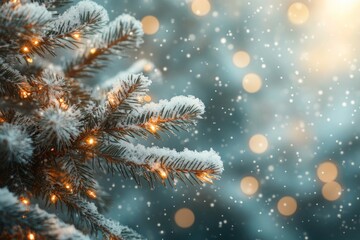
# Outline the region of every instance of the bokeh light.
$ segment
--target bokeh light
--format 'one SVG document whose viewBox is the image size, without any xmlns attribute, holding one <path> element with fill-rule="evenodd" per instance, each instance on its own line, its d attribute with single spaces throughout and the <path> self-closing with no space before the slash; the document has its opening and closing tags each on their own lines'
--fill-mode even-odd
<svg viewBox="0 0 360 240">
<path fill-rule="evenodd" d="M 249 147 L 252 152 L 259 154 L 264 153 L 268 148 L 268 141 L 266 137 L 264 135 L 260 134 L 256 134 L 251 137 L 249 141 Z"/>
<path fill-rule="evenodd" d="M 182 228 L 188 228 L 190 227 L 194 224 L 195 220 L 195 216 L 192 210 L 191 210 L 187 208 L 181 208 L 175 213 L 175 217 L 174 218 L 177 225 Z"/>
<path fill-rule="evenodd" d="M 242 85 L 245 91 L 246 91 L 249 93 L 253 93 L 258 92 L 261 88 L 262 84 L 262 80 L 260 76 L 254 73 L 249 73 L 244 76 L 242 83 Z"/>
<path fill-rule="evenodd" d="M 296 212 L 297 208 L 297 202 L 293 197 L 289 196 L 285 196 L 280 199 L 277 204 L 277 208 L 280 214 L 284 216 L 290 216 L 294 214 Z"/>
<path fill-rule="evenodd" d="M 150 16 L 145 16 L 141 21 L 144 33 L 150 35 L 155 34 L 159 29 L 160 25 L 159 20 L 154 16 L 152 16 L 148 15 Z"/>
<path fill-rule="evenodd" d="M 292 4 L 291 4 L 289 8 L 288 9 L 288 17 L 291 23 L 298 25 L 304 24 L 308 19 L 310 14 L 309 11 L 308 7 L 304 4 L 300 2 L 296 2 Z"/>
<path fill-rule="evenodd" d="M 317 175 L 319 179 L 323 182 L 328 183 L 326 182 L 331 182 L 335 180 L 338 174 L 338 170 L 336 165 L 332 162 L 326 161 L 328 162 L 321 163 L 317 169 Z"/>
<path fill-rule="evenodd" d="M 341 185 L 338 182 L 334 181 L 333 182 L 329 182 L 324 184 L 322 188 L 322 194 L 325 199 L 329 201 L 334 201 L 340 198 L 342 189 Z"/>
<path fill-rule="evenodd" d="M 241 180 L 240 187 L 243 193 L 249 196 L 253 195 L 257 192 L 259 187 L 259 183 L 257 179 L 256 178 L 251 176 L 246 176 L 248 177 L 245 177 Z"/>
<path fill-rule="evenodd" d="M 232 59 L 235 66 L 239 68 L 243 68 L 249 65 L 250 61 L 250 57 L 248 53 L 244 51 L 239 51 L 234 54 Z"/>
<path fill-rule="evenodd" d="M 208 14 L 211 9 L 211 5 L 209 1 L 207 0 L 193 0 L 191 5 L 191 9 L 194 14 L 200 16 L 204 16 Z"/>
</svg>

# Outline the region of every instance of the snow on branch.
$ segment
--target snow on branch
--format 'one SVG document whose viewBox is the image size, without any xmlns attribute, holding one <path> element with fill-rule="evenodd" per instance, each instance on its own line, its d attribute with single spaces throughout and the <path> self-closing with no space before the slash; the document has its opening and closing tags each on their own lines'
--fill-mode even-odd
<svg viewBox="0 0 360 240">
<path fill-rule="evenodd" d="M 0 188 L 0 232 L 6 236 L 5 234 L 17 234 L 13 232 L 16 226 L 20 225 L 24 229 L 28 229 L 33 232 L 36 232 L 36 235 L 43 237 L 47 239 L 64 240 L 76 239 L 83 240 L 90 240 L 88 236 L 83 235 L 80 231 L 76 230 L 74 226 L 66 224 L 58 219 L 55 215 L 49 214 L 37 206 L 33 207 L 32 206 L 28 207 L 23 206 L 13 194 L 6 188 Z"/>
<path fill-rule="evenodd" d="M 72 107 L 65 110 L 57 107 L 50 107 L 40 112 L 40 116 L 38 128 L 40 129 L 40 133 L 37 136 L 37 142 L 42 148 L 47 149 L 54 147 L 58 150 L 61 150 L 66 147 L 69 147 L 72 140 L 73 140 L 80 134 L 80 130 L 81 124 L 79 119 L 80 117 L 80 112 Z"/>
<path fill-rule="evenodd" d="M 96 30 L 104 26 L 109 20 L 107 12 L 103 7 L 99 5 L 94 2 L 84 0 L 86 1 L 81 1 L 67 10 L 55 20 L 48 25 L 48 30 L 46 34 L 49 37 L 57 37 L 62 34 L 63 36 L 77 33 L 78 35 L 72 36 L 75 38 L 79 38 L 81 34 L 92 33 Z M 86 32 L 80 32 L 84 30 Z"/>
<path fill-rule="evenodd" d="M 25 77 L 20 74 L 20 72 L 15 69 L 14 69 L 7 63 L 2 59 L 0 57 L 0 94 L 1 96 L 8 95 L 17 95 L 19 90 L 19 84 L 26 81 Z"/>
<path fill-rule="evenodd" d="M 119 123 L 119 126 L 140 128 L 144 128 L 149 132 L 157 136 L 157 132 L 160 130 L 166 130 L 172 132 L 180 130 L 180 129 L 185 130 L 191 125 L 195 125 L 197 120 L 200 119 L 205 110 L 205 107 L 202 101 L 192 96 L 177 96 L 167 100 L 160 100 L 159 103 L 152 103 L 146 104 L 132 111 L 126 118 L 126 119 Z"/>
<path fill-rule="evenodd" d="M 214 150 L 198 152 L 185 149 L 181 153 L 167 148 L 151 147 L 145 147 L 141 145 L 135 145 L 125 142 L 119 143 L 104 143 L 99 149 L 97 153 L 98 157 L 105 160 L 108 170 L 121 172 L 125 178 L 131 176 L 140 184 L 139 176 L 142 176 L 153 186 L 156 179 L 162 180 L 167 179 L 170 184 L 177 178 L 184 182 L 186 178 L 191 184 L 195 183 L 204 182 L 212 183 L 212 179 L 217 179 L 223 170 L 223 164 L 219 155 Z"/>
<path fill-rule="evenodd" d="M 43 5 L 48 9 L 53 9 L 64 6 L 65 5 L 71 2 L 71 0 L 30 0 L 33 2 L 37 2 Z"/>
<path fill-rule="evenodd" d="M 29 162 L 32 156 L 33 152 L 33 142 L 29 135 L 23 130 L 18 126 L 6 123 L 2 123 L 0 126 L 0 152 L 1 160 L 10 163 L 14 163 L 25 164 Z M 0 163 L 3 164 L 5 163 Z"/>
<path fill-rule="evenodd" d="M 142 42 L 143 30 L 140 22 L 133 17 L 125 14 L 119 16 L 105 27 L 102 32 L 95 36 L 93 41 L 76 58 L 67 65 L 65 73 L 66 77 L 89 77 L 97 70 L 105 66 L 105 62 L 109 60 L 109 54 L 123 55 L 125 50 L 137 48 Z"/>
<path fill-rule="evenodd" d="M 125 78 L 121 79 L 116 83 L 113 86 L 112 90 L 108 92 L 107 97 L 107 102 L 109 106 L 113 109 L 127 110 L 131 110 L 136 107 L 140 106 L 140 101 L 145 95 L 151 82 L 148 78 L 140 74 L 136 75 L 129 75 Z"/>
<path fill-rule="evenodd" d="M 26 55 L 36 54 L 44 57 L 45 52 L 55 55 L 54 49 L 57 47 L 70 48 L 74 48 L 79 42 L 83 36 L 94 33 L 108 22 L 108 16 L 106 10 L 102 7 L 94 2 L 85 0 L 78 3 L 70 8 L 54 20 L 46 24 L 44 34 L 38 34 L 38 36 L 34 36 L 28 41 L 24 43 L 28 50 L 27 49 Z"/>
<path fill-rule="evenodd" d="M 110 219 L 105 218 L 102 214 L 99 213 L 95 204 L 88 201 L 74 194 L 62 192 L 63 193 L 59 194 L 61 200 L 65 203 L 68 208 L 70 212 L 79 214 L 81 218 L 80 221 L 86 221 L 90 226 L 93 230 L 99 229 L 108 239 L 113 238 L 111 239 L 126 240 L 124 239 L 133 240 L 140 240 L 144 238 L 128 227 L 120 224 Z"/>
<path fill-rule="evenodd" d="M 52 13 L 46 9 L 46 7 L 35 2 L 36 3 L 17 4 L 19 3 L 7 2 L 9 3 L 2 4 L 0 8 L 0 23 L 2 27 L 0 31 L 6 31 L 14 36 L 20 32 L 24 32 L 19 29 L 21 28 L 27 31 L 31 31 L 34 28 L 38 28 L 43 26 L 49 22 L 52 18 Z"/>
</svg>

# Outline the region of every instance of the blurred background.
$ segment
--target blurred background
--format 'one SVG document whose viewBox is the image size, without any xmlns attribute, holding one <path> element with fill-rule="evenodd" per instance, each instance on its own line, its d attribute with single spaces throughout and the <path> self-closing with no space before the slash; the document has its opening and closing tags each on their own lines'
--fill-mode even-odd
<svg viewBox="0 0 360 240">
<path fill-rule="evenodd" d="M 128 13 L 142 21 L 145 33 L 144 44 L 135 54 L 125 59 L 115 59 L 107 70 L 98 75 L 98 80 L 103 81 L 128 68 L 135 60 L 146 59 L 138 65 L 154 80 L 149 94 L 153 101 L 180 95 L 195 95 L 206 104 L 206 113 L 195 129 L 169 137 L 164 135 L 161 141 L 151 138 L 144 144 L 170 147 L 179 150 L 186 148 L 198 150 L 215 149 L 222 157 L 225 169 L 222 178 L 213 185 L 187 186 L 180 183 L 174 188 L 159 185 L 151 191 L 145 183 L 141 188 L 133 181 L 117 176 L 102 179 L 114 199 L 107 216 L 131 227 L 151 239 L 359 239 L 360 190 L 359 169 L 360 82 L 359 78 L 360 0 L 321 0 L 313 1 L 255 0 L 251 1 L 235 0 L 155 0 L 98 0 L 109 12 L 111 20 L 123 13 Z"/>
</svg>

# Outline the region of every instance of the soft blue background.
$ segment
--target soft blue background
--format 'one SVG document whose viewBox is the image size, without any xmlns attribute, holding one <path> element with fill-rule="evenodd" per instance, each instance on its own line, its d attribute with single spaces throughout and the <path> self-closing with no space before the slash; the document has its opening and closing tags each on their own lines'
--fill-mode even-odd
<svg viewBox="0 0 360 240">
<path fill-rule="evenodd" d="M 179 185 L 176 189 L 159 186 L 154 190 L 149 190 L 146 185 L 138 188 L 133 181 L 115 177 L 106 179 L 113 201 L 108 216 L 130 226 L 151 239 L 358 239 L 360 206 L 359 199 L 359 99 L 360 95 L 358 58 L 359 48 L 359 24 L 356 12 L 360 10 L 358 1 L 303 1 L 310 9 L 310 20 L 302 26 L 295 26 L 288 21 L 287 10 L 292 1 L 268 0 L 243 1 L 239 0 L 210 1 L 212 6 L 211 13 L 201 18 L 192 13 L 189 1 L 167 0 L 156 0 L 129 1 L 97 1 L 110 11 L 111 20 L 121 13 L 129 13 L 139 19 L 147 15 L 154 15 L 159 19 L 161 26 L 157 34 L 145 37 L 145 41 L 140 50 L 128 59 L 112 62 L 107 70 L 98 75 L 98 80 L 102 81 L 130 65 L 135 57 L 150 59 L 162 73 L 162 81 L 155 79 L 150 94 L 155 101 L 177 95 L 196 95 L 206 104 L 206 114 L 195 130 L 169 138 L 165 135 L 161 141 L 151 139 L 146 143 L 181 149 L 185 147 L 198 150 L 213 148 L 222 156 L 225 169 L 222 179 L 212 186 L 196 187 Z M 321 194 L 321 185 L 316 176 L 316 165 L 328 159 L 334 160 L 339 169 L 338 181 L 344 190 L 340 199 L 334 202 L 325 201 Z M 286 218 L 279 215 L 276 209 L 276 202 L 284 195 L 291 195 L 297 199 L 298 211 L 291 217 Z M 197 218 L 194 225 L 187 229 L 181 229 L 174 222 L 174 212 L 183 207 L 191 208 Z M 258 93 L 248 94 L 242 88 L 241 84 L 244 74 L 255 72 L 263 78 L 263 87 Z M 240 181 L 246 175 L 253 175 L 262 183 L 259 192 L 250 198 L 241 193 L 239 185 Z M 259 156 L 251 152 L 248 147 L 249 138 L 258 132 L 268 137 L 269 150 Z M 232 55 L 239 50 L 247 51 L 251 57 L 251 63 L 245 69 L 236 68 L 232 62 Z M 320 49 L 316 59 L 306 54 Z M 191 35 L 195 36 L 195 41 L 188 40 Z M 343 56 L 339 48 L 345 48 Z M 225 44 L 221 42 L 222 37 L 226 40 Z"/>
</svg>

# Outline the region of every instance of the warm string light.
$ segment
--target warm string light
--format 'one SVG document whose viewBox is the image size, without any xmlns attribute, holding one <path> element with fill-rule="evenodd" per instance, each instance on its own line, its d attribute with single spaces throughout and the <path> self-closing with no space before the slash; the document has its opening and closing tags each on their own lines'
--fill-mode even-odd
<svg viewBox="0 0 360 240">
<path fill-rule="evenodd" d="M 91 136 L 92 137 L 88 137 L 86 140 L 87 145 L 92 146 L 96 144 L 96 139 L 95 138 Z"/>
<path fill-rule="evenodd" d="M 97 197 L 96 193 L 94 192 L 95 191 L 89 190 L 88 189 L 87 194 L 90 198 L 96 199 Z"/>
<path fill-rule="evenodd" d="M 72 193 L 73 191 L 72 187 L 69 183 L 65 183 L 65 187 L 68 191 Z"/>
<path fill-rule="evenodd" d="M 20 199 L 21 203 L 27 206 L 30 205 L 30 200 L 29 199 L 25 197 L 21 197 Z"/>
<path fill-rule="evenodd" d="M 64 98 L 60 98 L 58 101 L 61 109 L 66 110 L 67 110 L 69 106 L 68 105 L 67 103 L 66 105 Z"/>
<path fill-rule="evenodd" d="M 29 233 L 27 236 L 28 240 L 35 240 L 35 235 L 33 233 Z"/>
<path fill-rule="evenodd" d="M 95 48 L 91 48 L 90 51 L 91 54 L 95 54 L 97 49 Z"/>
<path fill-rule="evenodd" d="M 0 124 L 5 122 L 5 119 L 1 117 L 0 118 Z"/>
<path fill-rule="evenodd" d="M 159 128 L 157 125 L 158 120 L 154 118 L 152 118 L 146 123 L 145 124 L 145 128 L 148 130 L 152 133 L 156 133 Z"/>
<path fill-rule="evenodd" d="M 80 33 L 76 32 L 77 33 L 73 33 L 72 36 L 74 39 L 79 40 L 81 37 Z"/>
<path fill-rule="evenodd" d="M 32 63 L 33 61 L 34 60 L 30 57 L 26 57 L 26 61 L 29 63 Z"/>
<path fill-rule="evenodd" d="M 32 39 L 32 44 L 36 46 L 39 45 L 39 40 L 37 38 L 33 38 L 35 39 Z"/>
<path fill-rule="evenodd" d="M 25 53 L 29 53 L 30 51 L 29 47 L 25 46 L 23 48 L 22 46 L 22 51 Z"/>
<path fill-rule="evenodd" d="M 151 96 L 147 95 L 143 97 L 143 100 L 146 102 L 150 102 L 152 100 Z"/>
<path fill-rule="evenodd" d="M 215 177 L 210 175 L 208 172 L 198 172 L 200 173 L 196 173 L 196 177 L 202 182 L 207 182 L 205 183 L 213 184 L 213 180 L 211 180 L 215 178 Z"/>
<path fill-rule="evenodd" d="M 57 198 L 55 194 L 52 194 L 50 198 L 50 200 L 53 204 L 54 203 L 57 201 Z"/>
<path fill-rule="evenodd" d="M 21 90 L 20 93 L 20 97 L 23 98 L 28 98 L 31 94 L 31 93 L 24 90 Z"/>
<path fill-rule="evenodd" d="M 168 175 L 166 170 L 162 168 L 158 168 L 157 171 L 159 175 L 162 179 L 166 179 Z"/>
</svg>

